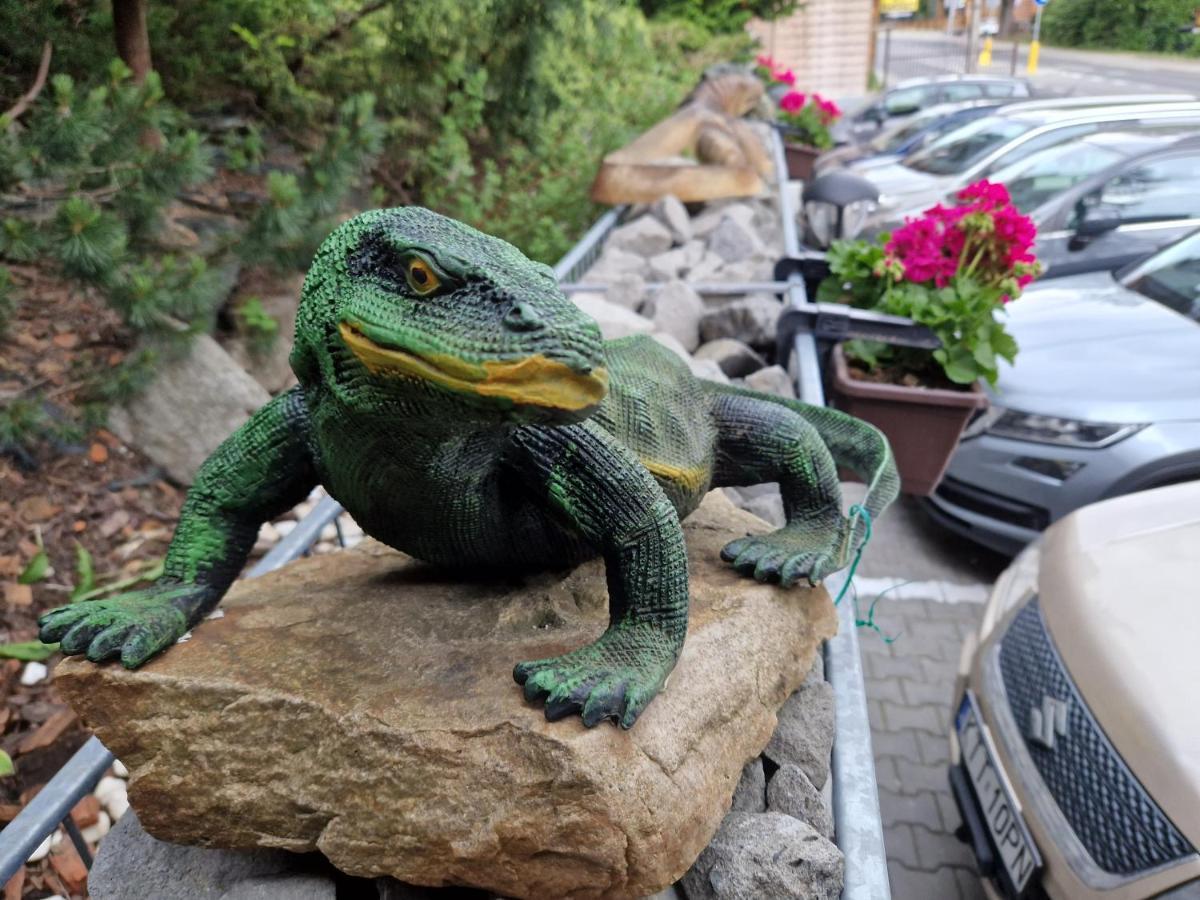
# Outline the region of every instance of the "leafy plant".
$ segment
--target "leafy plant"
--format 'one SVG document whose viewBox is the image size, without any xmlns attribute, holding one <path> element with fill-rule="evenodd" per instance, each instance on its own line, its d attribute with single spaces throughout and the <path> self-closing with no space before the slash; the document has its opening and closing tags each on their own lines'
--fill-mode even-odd
<svg viewBox="0 0 1200 900">
<path fill-rule="evenodd" d="M 7 658 L 28 661 L 41 662 L 58 652 L 58 643 L 44 644 L 39 641 L 0 644 L 0 658 Z"/>
<path fill-rule="evenodd" d="M 95 589 L 95 577 L 93 560 L 91 554 L 78 540 L 75 545 L 76 549 L 76 574 L 75 583 L 69 598 L 70 602 L 75 602 L 82 596 Z"/>
<path fill-rule="evenodd" d="M 235 314 L 239 327 L 248 338 L 253 352 L 264 353 L 273 345 L 279 334 L 279 322 L 263 308 L 261 299 L 257 297 L 249 297 L 236 308 Z"/>
<path fill-rule="evenodd" d="M 818 93 L 806 94 L 794 90 L 786 93 L 779 100 L 778 118 L 788 135 L 799 142 L 822 149 L 830 149 L 834 145 L 829 127 L 843 114 L 837 104 L 824 98 Z"/>
<path fill-rule="evenodd" d="M 943 344 L 933 352 L 868 341 L 851 341 L 845 346 L 849 355 L 873 369 L 892 365 L 919 375 L 938 370 L 953 383 L 968 385 L 982 378 L 994 384 L 998 374 L 998 359 L 1013 360 L 1018 346 L 997 316 L 1005 304 L 1017 296 L 1040 269 L 1030 250 L 1037 232 L 1031 220 L 1016 210 L 1004 186 L 981 181 L 960 191 L 956 207 L 935 206 L 879 242 L 836 242 L 829 255 L 831 274 L 818 288 L 818 301 L 842 300 L 852 305 L 907 317 L 930 328 Z"/>
</svg>

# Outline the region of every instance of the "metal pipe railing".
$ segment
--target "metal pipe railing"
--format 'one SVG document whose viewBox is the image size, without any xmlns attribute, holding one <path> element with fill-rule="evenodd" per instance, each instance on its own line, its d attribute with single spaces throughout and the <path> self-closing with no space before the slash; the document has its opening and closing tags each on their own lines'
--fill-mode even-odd
<svg viewBox="0 0 1200 900">
<path fill-rule="evenodd" d="M 838 607 L 839 632 L 825 644 L 825 673 L 835 695 L 835 737 L 832 750 L 831 773 L 835 839 L 846 860 L 842 900 L 887 900 L 891 897 L 862 667 L 852 602 L 843 602 Z M 811 331 L 796 331 L 787 367 L 797 380 L 799 399 L 813 405 L 825 405 L 819 354 L 815 336 Z M 772 130 L 772 146 L 777 175 L 785 254 L 795 260 L 802 256 L 788 190 L 786 164 L 781 137 Z M 810 307 L 801 275 L 795 272 L 788 278 L 787 305 L 792 310 Z M 844 571 L 826 579 L 825 586 L 832 596 L 837 596 L 846 578 Z"/>
</svg>

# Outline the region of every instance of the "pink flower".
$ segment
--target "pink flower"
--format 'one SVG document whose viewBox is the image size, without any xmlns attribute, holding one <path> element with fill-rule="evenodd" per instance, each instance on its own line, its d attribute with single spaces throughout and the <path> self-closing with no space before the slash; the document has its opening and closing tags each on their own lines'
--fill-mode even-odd
<svg viewBox="0 0 1200 900">
<path fill-rule="evenodd" d="M 823 124 L 828 125 L 841 116 L 842 112 L 835 102 L 826 99 L 814 92 L 812 99 L 819 109 L 819 114 Z"/>
<path fill-rule="evenodd" d="M 780 99 L 779 103 L 780 109 L 787 113 L 794 114 L 798 113 L 805 105 L 807 99 L 805 94 L 794 90 L 788 92 Z"/>
<path fill-rule="evenodd" d="M 777 67 L 773 59 L 768 55 L 763 54 L 756 57 L 756 64 L 765 68 L 773 70 Z"/>
<path fill-rule="evenodd" d="M 956 197 L 961 201 L 968 201 L 973 200 L 982 201 L 982 205 L 999 206 L 1004 206 L 1011 203 L 1011 198 L 1007 189 L 1003 184 L 990 182 L 984 179 L 968 186 L 960 191 Z"/>
<path fill-rule="evenodd" d="M 794 86 L 796 78 L 792 70 L 788 69 L 775 69 L 772 74 L 775 82 L 786 84 L 790 86 Z"/>
</svg>

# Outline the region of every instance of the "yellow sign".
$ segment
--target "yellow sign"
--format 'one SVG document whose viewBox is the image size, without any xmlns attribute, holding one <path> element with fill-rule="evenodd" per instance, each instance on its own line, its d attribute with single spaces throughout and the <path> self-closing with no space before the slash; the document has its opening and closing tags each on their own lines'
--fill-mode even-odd
<svg viewBox="0 0 1200 900">
<path fill-rule="evenodd" d="M 920 5 L 920 0 L 880 0 L 879 7 L 881 15 L 886 16 L 903 16 L 916 14 Z"/>
</svg>

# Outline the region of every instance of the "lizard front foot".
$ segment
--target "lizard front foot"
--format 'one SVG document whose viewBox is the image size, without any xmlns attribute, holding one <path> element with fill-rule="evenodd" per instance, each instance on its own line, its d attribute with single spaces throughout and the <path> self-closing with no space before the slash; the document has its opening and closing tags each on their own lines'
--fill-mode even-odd
<svg viewBox="0 0 1200 900">
<path fill-rule="evenodd" d="M 554 721 L 578 712 L 589 729 L 608 717 L 625 729 L 631 728 L 648 703 L 658 694 L 675 663 L 683 638 L 676 640 L 661 627 L 647 623 L 612 625 L 595 643 L 557 657 L 520 663 L 514 669 L 514 679 L 523 686 L 526 699 L 533 704 L 544 700 L 546 720 Z"/>
<path fill-rule="evenodd" d="M 40 640 L 46 643 L 59 642 L 62 652 L 69 655 L 84 654 L 95 663 L 117 655 L 126 668 L 136 668 L 173 643 L 187 631 L 194 616 L 209 596 L 204 588 L 192 585 L 171 585 L 167 584 L 104 599 L 80 602 L 49 611 L 39 618 Z"/>
<path fill-rule="evenodd" d="M 843 567 L 849 562 L 848 534 L 849 522 L 840 516 L 838 522 L 788 523 L 785 527 L 764 535 L 754 535 L 732 541 L 721 550 L 722 559 L 733 564 L 734 569 L 740 574 L 753 577 L 760 582 L 776 582 L 785 587 L 793 585 L 804 576 L 814 585 Z"/>
</svg>

